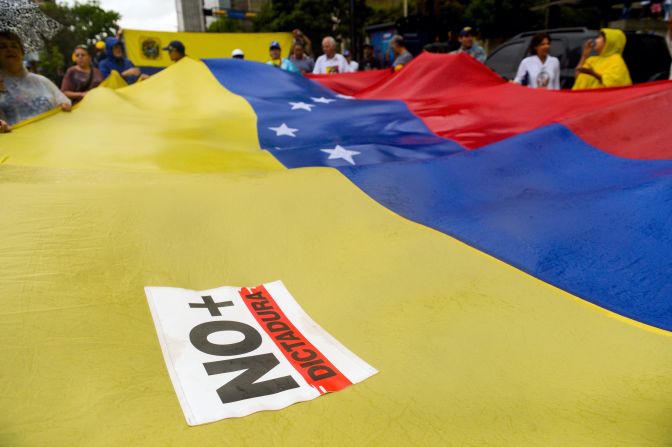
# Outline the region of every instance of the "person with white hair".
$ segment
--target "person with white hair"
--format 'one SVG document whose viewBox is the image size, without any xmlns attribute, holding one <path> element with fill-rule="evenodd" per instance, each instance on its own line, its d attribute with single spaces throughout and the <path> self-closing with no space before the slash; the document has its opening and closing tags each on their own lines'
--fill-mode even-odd
<svg viewBox="0 0 672 447">
<path fill-rule="evenodd" d="M 324 54 L 319 57 L 315 63 L 313 74 L 331 74 L 346 73 L 350 71 L 349 65 L 346 59 L 340 54 L 336 52 L 336 42 L 334 38 L 329 35 L 322 40 L 322 47 Z"/>
</svg>

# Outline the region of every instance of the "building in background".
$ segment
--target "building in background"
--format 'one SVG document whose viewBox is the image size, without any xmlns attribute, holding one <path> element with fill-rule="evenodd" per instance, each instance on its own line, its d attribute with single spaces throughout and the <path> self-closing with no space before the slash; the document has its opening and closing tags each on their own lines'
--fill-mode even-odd
<svg viewBox="0 0 672 447">
<path fill-rule="evenodd" d="M 252 32 L 253 26 L 253 20 L 256 15 L 269 0 L 203 0 L 203 7 L 206 12 L 205 22 L 206 30 L 214 22 L 220 18 L 226 18 L 240 21 L 240 31 Z"/>
<path fill-rule="evenodd" d="M 203 0 L 176 0 L 176 9 L 178 21 L 178 31 L 183 32 L 205 32 L 205 23 L 203 11 Z"/>
<path fill-rule="evenodd" d="M 203 0 L 203 7 L 207 9 L 230 9 L 232 6 L 232 1 L 230 0 Z"/>
<path fill-rule="evenodd" d="M 203 3 L 205 8 L 214 8 L 225 9 L 242 10 L 252 12 L 259 12 L 264 4 L 268 2 L 268 0 L 204 0 Z"/>
</svg>

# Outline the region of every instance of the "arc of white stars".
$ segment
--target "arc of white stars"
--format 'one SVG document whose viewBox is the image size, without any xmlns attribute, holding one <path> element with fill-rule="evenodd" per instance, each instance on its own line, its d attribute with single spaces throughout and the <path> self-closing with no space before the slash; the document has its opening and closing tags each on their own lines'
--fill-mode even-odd
<svg viewBox="0 0 672 447">
<path fill-rule="evenodd" d="M 334 149 L 321 149 L 321 151 L 329 154 L 328 160 L 342 159 L 346 161 L 352 165 L 355 165 L 355 160 L 354 162 L 353 156 L 361 154 L 361 153 L 356 151 L 348 150 L 337 144 Z"/>
<path fill-rule="evenodd" d="M 329 103 L 337 101 L 334 99 L 332 99 L 324 97 L 318 97 L 320 98 L 315 97 L 311 97 L 312 100 L 317 103 L 329 104 Z"/>
<path fill-rule="evenodd" d="M 316 106 L 315 105 L 306 103 L 304 102 L 290 102 L 288 103 L 292 106 L 291 110 L 305 110 L 309 112 L 313 111 L 312 110 L 311 108 Z"/>
<path fill-rule="evenodd" d="M 282 123 L 279 127 L 269 127 L 268 129 L 272 130 L 272 131 L 276 132 L 276 136 L 285 136 L 296 137 L 295 133 L 299 131 L 299 129 L 287 127 L 286 123 Z"/>
</svg>

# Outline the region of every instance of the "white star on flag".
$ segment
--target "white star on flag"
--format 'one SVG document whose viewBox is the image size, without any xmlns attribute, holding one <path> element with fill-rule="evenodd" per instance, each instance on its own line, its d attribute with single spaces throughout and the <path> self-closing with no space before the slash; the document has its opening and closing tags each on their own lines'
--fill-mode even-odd
<svg viewBox="0 0 672 447">
<path fill-rule="evenodd" d="M 275 132 L 276 132 L 276 136 L 287 136 L 296 137 L 295 132 L 299 132 L 299 129 L 291 128 L 286 125 L 286 123 L 282 123 L 281 126 L 277 127 L 269 127 L 269 129 Z"/>
<path fill-rule="evenodd" d="M 290 102 L 288 103 L 292 106 L 291 110 L 301 110 L 299 109 L 305 110 L 310 112 L 312 107 L 315 107 L 315 105 L 309 104 L 302 102 Z"/>
<path fill-rule="evenodd" d="M 353 165 L 355 165 L 353 158 L 353 156 L 361 154 L 360 152 L 348 150 L 339 145 L 335 145 L 337 146 L 333 149 L 321 149 L 321 151 L 330 154 L 328 158 L 329 160 L 336 159 L 342 159 Z"/>
<path fill-rule="evenodd" d="M 335 99 L 331 99 L 324 97 L 315 98 L 317 97 L 311 97 L 312 100 L 317 103 L 329 104 L 329 103 L 337 101 Z"/>
</svg>

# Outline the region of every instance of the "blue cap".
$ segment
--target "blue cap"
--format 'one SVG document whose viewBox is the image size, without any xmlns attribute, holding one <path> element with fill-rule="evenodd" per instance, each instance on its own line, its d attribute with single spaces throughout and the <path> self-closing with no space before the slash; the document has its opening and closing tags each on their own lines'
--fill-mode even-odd
<svg viewBox="0 0 672 447">
<path fill-rule="evenodd" d="M 170 51 L 174 50 L 181 54 L 185 55 L 185 48 L 183 43 L 179 41 L 176 40 L 171 42 L 167 46 L 162 49 L 165 51 Z"/>
<path fill-rule="evenodd" d="M 281 49 L 280 43 L 277 41 L 272 41 L 270 44 L 270 48 L 268 49 Z"/>
<path fill-rule="evenodd" d="M 462 37 L 469 35 L 472 36 L 474 35 L 474 31 L 472 27 L 466 26 L 459 32 L 459 36 Z"/>
</svg>

